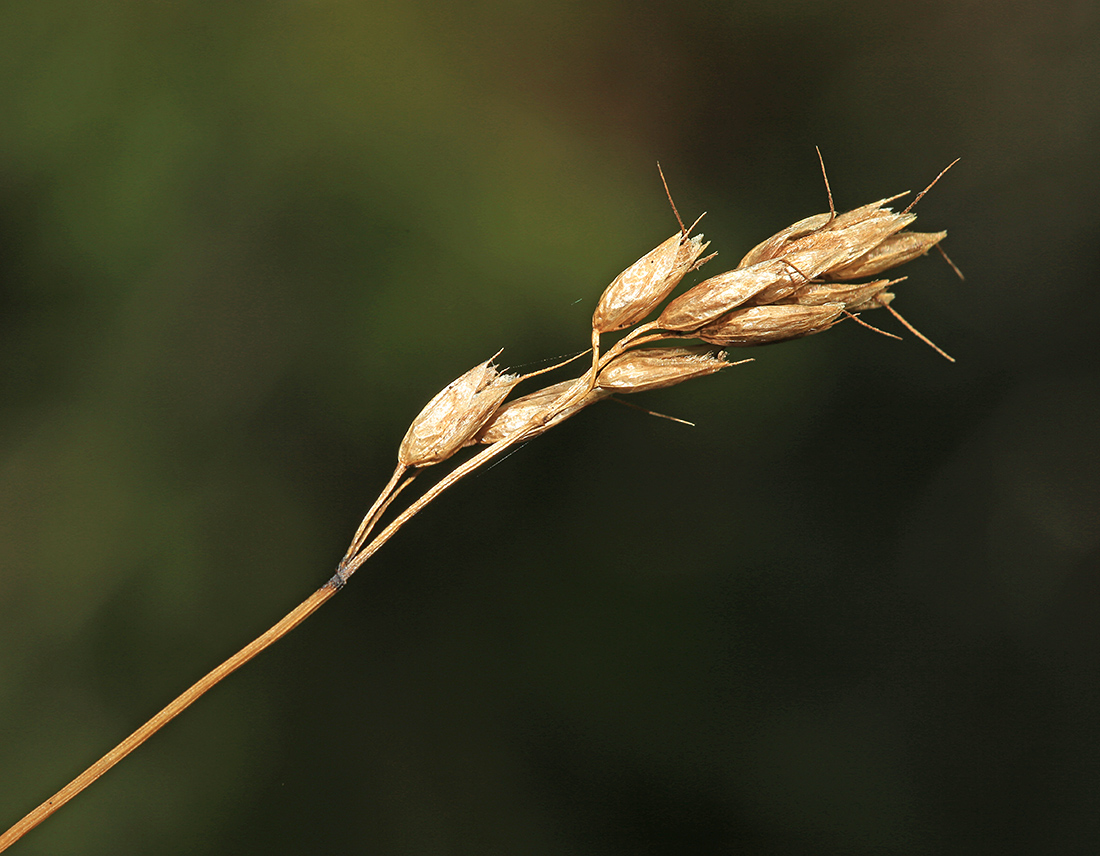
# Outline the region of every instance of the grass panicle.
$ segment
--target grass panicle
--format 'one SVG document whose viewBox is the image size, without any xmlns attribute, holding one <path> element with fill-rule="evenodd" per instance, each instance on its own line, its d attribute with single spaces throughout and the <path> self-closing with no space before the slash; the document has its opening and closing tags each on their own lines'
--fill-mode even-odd
<svg viewBox="0 0 1100 856">
<path fill-rule="evenodd" d="M 431 399 L 410 425 L 398 449 L 396 470 L 364 517 L 333 577 L 262 635 L 214 669 L 62 789 L 0 835 L 0 850 L 6 849 L 120 761 L 222 679 L 295 628 L 335 594 L 357 570 L 412 517 L 452 485 L 516 445 L 541 434 L 593 404 L 617 394 L 656 390 L 718 372 L 733 365 L 723 352 L 709 348 L 764 345 L 819 333 L 850 317 L 869 327 L 857 314 L 883 306 L 924 341 L 930 343 L 889 306 L 895 295 L 887 289 L 905 279 L 869 279 L 938 247 L 946 232 L 907 232 L 916 216 L 911 209 L 927 188 L 904 210 L 896 213 L 887 205 L 905 194 L 898 194 L 837 215 L 826 175 L 830 212 L 804 218 L 771 236 L 748 252 L 736 268 L 712 276 L 668 300 L 684 278 L 714 257 L 701 257 L 709 245 L 676 215 L 680 230 L 620 273 L 598 298 L 591 325 L 592 365 L 579 377 L 557 382 L 508 401 L 518 384 L 545 372 L 520 375 L 502 373 L 490 359 L 465 372 Z M 392 516 L 381 531 L 375 532 L 422 469 L 447 463 L 469 446 L 473 453 Z M 601 336 L 633 327 L 602 353 Z M 707 343 L 683 345 L 683 340 Z"/>
</svg>

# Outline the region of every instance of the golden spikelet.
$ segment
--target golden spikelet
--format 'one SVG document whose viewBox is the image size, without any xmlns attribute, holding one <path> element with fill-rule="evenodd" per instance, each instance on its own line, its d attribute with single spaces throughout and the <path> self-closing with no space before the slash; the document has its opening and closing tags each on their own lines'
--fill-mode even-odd
<svg viewBox="0 0 1100 856">
<path fill-rule="evenodd" d="M 399 447 L 398 460 L 404 466 L 423 467 L 446 460 L 467 443 L 493 415 L 520 379 L 517 375 L 501 374 L 491 363 L 495 356 L 471 369 L 449 384 L 428 402 L 411 424 Z"/>
<path fill-rule="evenodd" d="M 641 322 L 662 302 L 680 282 L 708 245 L 700 235 L 688 238 L 683 232 L 679 232 L 645 255 L 618 275 L 603 293 L 593 314 L 592 329 L 599 333 L 612 332 Z"/>
</svg>

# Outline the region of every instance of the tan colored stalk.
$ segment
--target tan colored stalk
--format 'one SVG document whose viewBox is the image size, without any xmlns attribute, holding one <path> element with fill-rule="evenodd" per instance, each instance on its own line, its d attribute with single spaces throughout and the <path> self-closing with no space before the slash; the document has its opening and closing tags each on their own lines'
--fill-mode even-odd
<svg viewBox="0 0 1100 856">
<path fill-rule="evenodd" d="M 544 372 L 520 376 L 501 373 L 490 359 L 470 369 L 438 393 L 413 420 L 400 446 L 395 471 L 361 522 L 333 576 L 271 628 L 212 670 L 76 778 L 0 835 L 2 852 L 118 763 L 212 687 L 300 624 L 339 591 L 356 571 L 408 521 L 455 483 L 511 448 L 542 433 L 589 406 L 614 394 L 654 390 L 717 372 L 731 365 L 724 353 L 701 346 L 682 347 L 669 344 L 686 338 L 739 347 L 767 344 L 817 333 L 860 311 L 884 306 L 896 316 L 887 288 L 901 279 L 854 283 L 853 278 L 878 274 L 938 246 L 945 234 L 905 232 L 914 218 L 910 206 L 899 214 L 884 206 L 895 196 L 836 215 L 829 190 L 830 211 L 804 219 L 770 237 L 747 254 L 736 269 L 709 278 L 667 303 L 655 321 L 644 321 L 668 299 L 682 279 L 712 257 L 699 258 L 708 245 L 679 219 L 680 231 L 628 267 L 604 291 L 591 318 L 592 364 L 582 376 L 550 385 L 512 401 L 506 400 L 518 384 Z M 383 517 L 424 468 L 446 462 L 471 444 L 484 446 L 412 501 L 372 538 Z M 633 327 L 601 354 L 600 335 Z"/>
</svg>

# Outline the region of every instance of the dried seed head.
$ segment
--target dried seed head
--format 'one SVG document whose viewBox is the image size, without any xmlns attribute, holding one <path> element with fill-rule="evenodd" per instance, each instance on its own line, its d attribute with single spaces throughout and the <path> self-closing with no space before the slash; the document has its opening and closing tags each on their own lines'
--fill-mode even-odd
<svg viewBox="0 0 1100 856">
<path fill-rule="evenodd" d="M 769 259 L 790 258 L 790 253 L 815 249 L 823 242 L 828 248 L 833 246 L 826 233 L 842 231 L 858 225 L 883 220 L 889 220 L 901 216 L 882 206 L 904 194 L 898 194 L 860 207 L 838 215 L 823 213 L 806 218 L 788 227 L 755 247 L 743 258 L 738 267 L 746 267 Z M 803 260 L 808 268 L 814 264 Z"/>
<path fill-rule="evenodd" d="M 452 382 L 433 398 L 413 421 L 399 448 L 398 457 L 400 463 L 407 466 L 425 466 L 438 463 L 448 458 L 465 445 L 493 415 L 519 380 L 518 376 L 499 373 L 489 360 L 476 366 Z"/>
<path fill-rule="evenodd" d="M 561 382 L 516 399 L 501 406 L 474 438 L 474 442 L 489 444 L 500 441 L 529 426 L 528 438 L 536 436 L 578 412 L 589 405 L 607 397 L 612 393 L 596 388 L 588 391 L 578 402 L 561 407 L 553 408 L 571 388 L 587 382 L 586 377 Z"/>
<path fill-rule="evenodd" d="M 904 263 L 926 253 L 946 236 L 946 231 L 933 233 L 901 232 L 888 237 L 865 255 L 846 265 L 831 270 L 829 276 L 835 279 L 846 280 L 872 276 Z"/>
<path fill-rule="evenodd" d="M 841 229 L 833 228 L 832 223 L 818 231 L 789 243 L 782 258 L 810 278 L 831 277 L 834 270 L 841 269 L 872 251 L 891 236 L 908 226 L 916 217 L 911 214 L 896 214 L 883 208 Z"/>
<path fill-rule="evenodd" d="M 833 271 L 846 268 L 869 253 L 913 222 L 915 216 L 907 212 L 897 213 L 883 206 L 897 196 L 871 203 L 833 217 L 821 214 L 799 221 L 756 247 L 743 259 L 739 267 L 747 267 L 767 259 L 783 259 L 811 279 L 832 275 Z M 770 294 L 761 295 L 755 302 L 763 304 L 781 299 L 786 295 Z M 881 267 L 876 270 L 862 270 L 858 276 L 871 275 L 885 269 Z"/>
<path fill-rule="evenodd" d="M 755 247 L 741 260 L 738 267 L 742 268 L 767 260 L 783 257 L 787 247 L 790 242 L 816 231 L 829 222 L 832 215 L 828 213 L 823 213 L 806 218 L 788 227 Z"/>
<path fill-rule="evenodd" d="M 849 308 L 864 304 L 876 294 L 893 284 L 903 281 L 905 277 L 894 280 L 878 280 L 867 283 L 833 282 L 823 283 L 811 283 L 800 288 L 784 302 L 806 306 L 815 306 L 830 303 L 841 303 Z"/>
<path fill-rule="evenodd" d="M 732 309 L 753 299 L 767 288 L 778 286 L 788 289 L 788 293 L 806 282 L 805 277 L 783 260 L 774 259 L 719 274 L 698 284 L 673 300 L 666 306 L 656 322 L 660 328 L 672 331 L 690 331 L 710 322 Z"/>
<path fill-rule="evenodd" d="M 619 330 L 640 322 L 662 302 L 688 272 L 697 266 L 697 260 L 707 246 L 700 235 L 688 238 L 681 230 L 619 274 L 604 292 L 593 315 L 592 328 L 597 334 Z"/>
<path fill-rule="evenodd" d="M 698 338 L 715 345 L 740 347 L 766 344 L 804 336 L 821 331 L 833 325 L 845 310 L 844 303 L 827 303 L 819 306 L 805 306 L 790 304 L 746 307 L 737 309 L 696 331 Z"/>
<path fill-rule="evenodd" d="M 597 388 L 607 392 L 628 393 L 647 391 L 671 386 L 684 381 L 714 373 L 730 365 L 723 352 L 714 352 L 704 347 L 684 348 L 661 347 L 629 351 L 611 361 L 600 373 L 597 380 Z"/>
</svg>

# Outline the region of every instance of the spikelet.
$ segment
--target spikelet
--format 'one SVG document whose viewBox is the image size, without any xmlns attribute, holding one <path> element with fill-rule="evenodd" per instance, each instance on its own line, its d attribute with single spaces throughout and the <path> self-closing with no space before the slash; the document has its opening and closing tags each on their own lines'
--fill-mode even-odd
<svg viewBox="0 0 1100 856">
<path fill-rule="evenodd" d="M 887 238 L 869 252 L 852 262 L 831 271 L 829 277 L 839 280 L 847 280 L 876 275 L 890 268 L 895 267 L 926 253 L 946 236 L 946 231 L 933 233 L 901 232 Z"/>
<path fill-rule="evenodd" d="M 794 295 L 811 293 L 805 290 L 818 280 L 849 279 L 876 274 L 923 253 L 944 236 L 940 233 L 928 234 L 902 232 L 916 218 L 911 212 L 895 213 L 883 205 L 897 197 L 889 197 L 833 217 L 824 213 L 803 219 L 758 245 L 744 257 L 737 269 L 711 277 L 673 300 L 665 308 L 656 322 L 663 329 L 682 332 L 696 330 L 743 305 L 763 306 L 793 301 L 802 303 Z M 821 304 L 833 301 L 819 296 L 814 302 Z"/>
<path fill-rule="evenodd" d="M 905 194 L 897 194 L 838 215 L 820 214 L 807 218 L 785 229 L 753 248 L 742 260 L 738 267 L 747 267 L 768 259 L 784 259 L 810 278 L 817 278 L 851 263 L 863 256 L 914 221 L 917 217 L 909 212 L 895 213 L 884 205 Z"/>
<path fill-rule="evenodd" d="M 699 257 L 708 245 L 699 235 L 688 238 L 684 230 L 674 235 L 631 265 L 616 277 L 603 293 L 593 314 L 592 327 L 595 334 L 616 331 L 638 323 L 651 313 L 671 292 L 688 272 L 696 266 Z"/>
<path fill-rule="evenodd" d="M 815 306 L 830 303 L 841 303 L 849 309 L 866 304 L 870 299 L 888 287 L 906 279 L 904 277 L 894 280 L 877 280 L 867 283 L 835 282 L 811 283 L 800 288 L 784 301 L 784 303 L 795 303 L 805 306 Z"/>
<path fill-rule="evenodd" d="M 491 363 L 494 357 L 474 367 L 444 388 L 427 404 L 413 421 L 399 447 L 398 460 L 402 465 L 420 467 L 438 463 L 450 457 L 467 443 L 490 419 L 519 380 L 519 376 L 500 373 Z"/>
<path fill-rule="evenodd" d="M 656 320 L 661 329 L 676 331 L 692 331 L 715 319 L 731 309 L 749 301 L 761 292 L 780 283 L 788 285 L 791 291 L 806 282 L 805 278 L 783 260 L 772 259 L 747 267 L 725 272 L 705 280 L 671 301 Z"/>
<path fill-rule="evenodd" d="M 597 379 L 597 388 L 608 392 L 625 393 L 641 392 L 668 387 L 684 381 L 712 374 L 730 365 L 723 352 L 714 352 L 704 347 L 683 348 L 661 347 L 629 351 L 611 361 L 600 373 Z"/>
<path fill-rule="evenodd" d="M 782 257 L 788 244 L 794 240 L 817 231 L 829 222 L 832 217 L 830 213 L 824 213 L 805 218 L 786 228 L 750 250 L 741 261 L 737 267 L 747 267 L 763 261 Z"/>
<path fill-rule="evenodd" d="M 781 258 L 811 279 L 829 278 L 832 271 L 840 269 L 863 257 L 896 233 L 900 232 L 916 218 L 914 214 L 897 214 L 887 209 L 875 209 L 854 220 L 847 220 L 848 225 L 838 229 L 835 224 L 847 216 L 842 214 L 820 230 L 789 242 L 785 246 Z"/>
<path fill-rule="evenodd" d="M 828 328 L 838 321 L 845 310 L 844 303 L 827 303 L 822 305 L 806 306 L 791 304 L 746 307 L 734 310 L 695 332 L 698 338 L 715 345 L 743 347 L 768 344 L 809 335 Z"/>
<path fill-rule="evenodd" d="M 909 214 L 896 214 L 883 206 L 906 194 L 902 193 L 876 201 L 837 215 L 824 213 L 805 218 L 781 231 L 755 247 L 743 258 L 738 267 L 745 267 L 768 259 L 789 258 L 790 253 L 813 249 L 823 243 L 831 249 L 831 238 L 828 233 L 844 231 L 853 227 L 874 230 L 875 226 L 881 226 Z M 872 243 L 864 248 L 865 253 L 876 244 Z M 912 215 L 909 221 L 916 218 Z"/>
<path fill-rule="evenodd" d="M 472 440 L 477 443 L 490 444 L 507 438 L 524 429 L 526 438 L 535 437 L 573 415 L 589 405 L 607 397 L 611 393 L 597 388 L 586 391 L 582 398 L 575 403 L 555 407 L 563 396 L 572 388 L 584 389 L 584 377 L 557 383 L 516 399 L 501 406 Z"/>
</svg>

